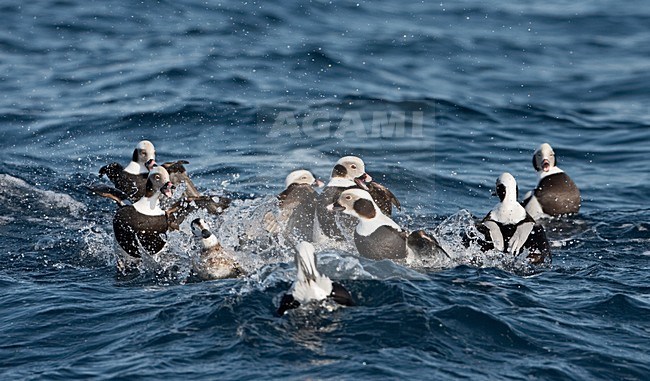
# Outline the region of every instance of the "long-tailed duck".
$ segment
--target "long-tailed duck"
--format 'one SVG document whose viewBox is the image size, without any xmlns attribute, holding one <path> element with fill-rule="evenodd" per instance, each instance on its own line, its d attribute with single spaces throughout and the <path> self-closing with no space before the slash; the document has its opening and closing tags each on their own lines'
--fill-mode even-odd
<svg viewBox="0 0 650 381">
<path fill-rule="evenodd" d="M 116 188 L 126 194 L 131 201 L 138 201 L 145 193 L 145 188 L 149 171 L 146 163 L 155 160 L 155 149 L 153 145 L 150 141 L 144 140 L 139 142 L 133 152 L 130 163 L 125 167 L 116 162 L 103 166 L 99 171 L 100 176 L 106 175 Z"/>
<path fill-rule="evenodd" d="M 383 259 L 402 260 L 409 262 L 416 257 L 434 257 L 441 256 L 449 258 L 447 254 L 442 248 L 434 237 L 421 230 L 408 234 L 389 217 L 383 214 L 369 193 L 361 189 L 349 189 L 342 192 L 338 200 L 329 207 L 333 210 L 338 210 L 355 217 L 358 221 L 354 234 L 355 245 L 360 255 L 367 258 L 379 260 Z"/>
<path fill-rule="evenodd" d="M 483 250 L 495 249 L 513 255 L 518 255 L 524 248 L 529 250 L 528 258 L 531 263 L 537 264 L 551 259 L 550 246 L 546 237 L 543 227 L 536 222 L 517 201 L 518 191 L 516 181 L 512 175 L 506 172 L 499 176 L 496 182 L 496 192 L 500 201 L 487 215 L 477 227 L 480 233 L 484 235 L 486 241 L 478 241 Z"/>
<path fill-rule="evenodd" d="M 556 156 L 552 148 L 548 143 L 543 143 L 535 152 L 532 159 L 533 165 L 538 175 L 538 183 L 537 187 L 526 195 L 523 204 L 527 212 L 535 219 L 545 216 L 557 216 L 578 213 L 581 205 L 581 198 L 579 189 L 569 176 L 557 166 L 557 161 Z"/>
<path fill-rule="evenodd" d="M 194 271 L 202 280 L 209 280 L 229 278 L 234 278 L 244 274 L 244 272 L 239 265 L 234 257 L 234 254 L 222 247 L 215 235 L 211 232 L 208 224 L 202 218 L 196 218 L 191 223 L 191 230 L 195 237 L 200 240 L 202 248 L 199 258 L 194 264 Z"/>
<path fill-rule="evenodd" d="M 367 191 L 371 194 L 374 201 L 379 206 L 382 213 L 388 216 L 392 215 L 392 206 L 401 207 L 399 202 L 392 192 L 382 185 L 372 180 L 372 177 L 365 172 L 365 164 L 360 158 L 353 156 L 346 156 L 338 160 L 332 171 L 331 178 L 325 189 L 319 196 L 316 211 L 317 216 L 321 230 L 327 237 L 339 239 L 344 238 L 337 223 L 336 215 L 326 207 L 336 202 L 339 198 L 342 192 L 348 189 L 359 188 Z M 354 225 L 354 221 L 349 219 L 340 219 L 343 225 Z"/>
<path fill-rule="evenodd" d="M 297 308 L 302 305 L 312 302 L 319 302 L 329 298 L 338 304 L 346 306 L 353 306 L 354 302 L 349 292 L 339 283 L 331 281 L 328 277 L 321 274 L 317 268 L 313 244 L 306 242 L 300 242 L 296 247 L 295 261 L 297 270 L 297 276 L 295 281 L 289 292 L 283 295 L 277 313 L 280 316 L 284 315 L 286 311 Z"/>
<path fill-rule="evenodd" d="M 161 194 L 171 198 L 173 186 L 165 169 L 161 167 L 155 167 L 149 173 L 145 187 L 145 192 L 144 196 L 131 205 L 125 205 L 117 210 L 113 219 L 113 228 L 115 237 L 119 245 L 130 258 L 140 258 L 143 252 L 152 255 L 158 253 L 164 248 L 166 241 L 164 237 L 169 228 L 167 214 L 160 207 L 159 199 Z"/>
</svg>

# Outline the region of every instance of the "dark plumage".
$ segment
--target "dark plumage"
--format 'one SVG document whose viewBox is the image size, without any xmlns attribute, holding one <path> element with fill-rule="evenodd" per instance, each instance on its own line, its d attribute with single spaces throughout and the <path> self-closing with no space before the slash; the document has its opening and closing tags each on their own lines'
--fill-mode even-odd
<svg viewBox="0 0 650 381">
<path fill-rule="evenodd" d="M 277 311 L 277 315 L 282 316 L 288 310 L 297 308 L 306 303 L 322 301 L 329 298 L 339 305 L 352 306 L 355 304 L 349 292 L 340 284 L 336 282 L 332 282 L 328 277 L 321 274 L 317 268 L 313 245 L 307 242 L 300 242 L 296 247 L 295 264 L 296 262 L 297 274 L 296 279 L 289 292 L 283 295 L 279 307 Z"/>
<path fill-rule="evenodd" d="M 115 188 L 125 193 L 131 201 L 139 200 L 145 193 L 145 189 L 148 173 L 147 162 L 155 160 L 155 150 L 153 145 L 150 141 L 142 140 L 135 148 L 132 155 L 131 162 L 125 167 L 118 163 L 112 163 L 102 167 L 99 171 L 99 176 L 106 176 L 113 184 Z"/>
<path fill-rule="evenodd" d="M 99 176 L 106 176 L 113 184 L 115 188 L 126 194 L 131 201 L 139 200 L 144 194 L 145 187 L 148 173 L 136 174 L 129 173 L 124 171 L 124 167 L 118 163 L 115 162 L 102 167 L 99 171 Z"/>
<path fill-rule="evenodd" d="M 140 258 L 143 253 L 152 255 L 161 251 L 166 244 L 165 235 L 169 227 L 167 215 L 159 206 L 159 198 L 161 193 L 170 198 L 172 185 L 165 169 L 161 167 L 155 167 L 149 174 L 145 188 L 145 195 L 132 205 L 127 205 L 119 208 L 116 212 L 113 219 L 113 230 L 117 242 L 128 256 L 117 261 L 122 271 L 128 271 L 126 263 L 133 264 L 138 262 L 133 260 Z"/>
<path fill-rule="evenodd" d="M 524 248 L 529 250 L 528 260 L 532 263 L 537 264 L 551 260 L 551 253 L 549 244 L 542 226 L 538 225 L 535 221 L 517 201 L 517 186 L 514 177 L 508 173 L 504 173 L 497 179 L 496 188 L 500 201 L 477 226 L 478 231 L 484 236 L 484 240 L 479 238 L 477 242 L 483 251 L 495 249 L 513 255 L 518 255 Z"/>
<path fill-rule="evenodd" d="M 581 195 L 577 186 L 569 176 L 561 169 L 557 165 L 557 159 L 555 153 L 549 144 L 543 143 L 535 152 L 532 159 L 533 167 L 537 171 L 538 179 L 538 183 L 535 189 L 527 194 L 522 204 L 530 215 L 535 219 L 545 216 L 559 216 L 578 213 L 581 205 Z"/>
<path fill-rule="evenodd" d="M 398 260 L 406 260 L 412 255 L 422 258 L 449 257 L 434 237 L 421 230 L 409 234 L 401 229 L 393 220 L 383 214 L 367 191 L 360 189 L 350 189 L 344 191 L 332 208 L 354 217 L 358 221 L 354 235 L 355 245 L 360 255 L 367 258 L 377 260 L 385 259 Z"/>
<path fill-rule="evenodd" d="M 384 215 L 391 216 L 393 205 L 399 209 L 401 208 L 400 203 L 393 193 L 384 186 L 374 181 L 365 171 L 365 164 L 360 158 L 352 156 L 347 156 L 340 159 L 333 168 L 330 181 L 325 189 L 320 195 L 317 202 L 316 214 L 322 231 L 326 236 L 337 239 L 344 239 L 337 222 L 336 215 L 327 209 L 328 206 L 336 202 L 340 196 L 342 192 L 348 189 L 362 189 L 368 191 Z M 344 216 L 339 216 L 339 222 L 344 226 L 354 226 L 354 220 Z"/>
<path fill-rule="evenodd" d="M 314 188 L 323 186 L 322 181 L 316 179 L 310 171 L 302 169 L 294 171 L 287 175 L 285 182 L 285 190 L 278 195 L 279 207 L 281 211 L 282 219 L 286 221 L 286 230 L 296 242 L 303 241 L 313 242 L 314 233 L 314 226 L 316 218 L 316 211 L 318 194 Z"/>
</svg>

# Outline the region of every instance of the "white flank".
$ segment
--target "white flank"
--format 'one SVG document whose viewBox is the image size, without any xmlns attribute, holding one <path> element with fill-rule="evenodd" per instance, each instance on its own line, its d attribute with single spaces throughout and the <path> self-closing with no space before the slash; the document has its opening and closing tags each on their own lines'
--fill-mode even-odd
<svg viewBox="0 0 650 381">
<path fill-rule="evenodd" d="M 536 197 L 533 195 L 528 202 L 525 208 L 526 211 L 533 219 L 537 221 L 538 219 L 548 217 L 548 215 L 544 213 L 540 204 Z"/>
</svg>

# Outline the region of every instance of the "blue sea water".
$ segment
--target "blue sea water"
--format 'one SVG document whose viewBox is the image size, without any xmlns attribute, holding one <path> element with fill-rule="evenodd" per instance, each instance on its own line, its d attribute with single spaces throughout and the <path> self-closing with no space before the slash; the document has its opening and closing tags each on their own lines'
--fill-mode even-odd
<svg viewBox="0 0 650 381">
<path fill-rule="evenodd" d="M 436 379 L 647 380 L 650 376 L 650 210 L 648 206 L 650 137 L 650 3 L 643 1 L 547 1 L 366 2 L 198 1 L 6 1 L 0 7 L 0 378 L 10 380 L 142 379 L 233 380 L 282 379 Z M 254 235 L 289 171 L 305 167 L 326 179 L 337 158 L 350 153 L 364 158 L 369 173 L 394 191 L 404 207 L 395 219 L 405 227 L 431 229 L 460 259 L 464 252 L 453 239 L 470 214 L 482 217 L 497 201 L 489 194 L 499 173 L 512 172 L 522 193 L 536 185 L 530 157 L 540 142 L 553 144 L 561 167 L 579 184 L 584 201 L 579 217 L 544 222 L 555 253 L 551 267 L 530 271 L 489 257 L 481 266 L 459 261 L 439 269 L 413 268 L 355 258 L 352 246 L 317 248 L 322 271 L 349 288 L 359 305 L 334 311 L 298 310 L 282 318 L 273 316 L 281 294 L 289 288 L 294 272 L 291 249 L 281 242 L 248 246 L 242 255 L 251 275 L 237 280 L 194 282 L 188 278 L 187 261 L 196 249 L 186 227 L 170 235 L 166 258 L 152 260 L 145 275 L 131 282 L 116 281 L 111 219 L 114 206 L 87 193 L 83 186 L 98 181 L 97 170 L 110 161 L 128 162 L 133 146 L 143 138 L 155 142 L 159 161 L 185 159 L 196 185 L 204 192 L 230 195 L 237 201 L 215 225 L 223 244 L 234 245 L 243 232 Z M 384 118 L 406 128 L 376 130 Z"/>
</svg>

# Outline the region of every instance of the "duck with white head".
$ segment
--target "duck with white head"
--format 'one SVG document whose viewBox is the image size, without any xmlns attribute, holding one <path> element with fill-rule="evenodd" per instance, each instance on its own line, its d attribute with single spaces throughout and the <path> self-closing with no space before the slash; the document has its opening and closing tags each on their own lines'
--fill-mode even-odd
<svg viewBox="0 0 650 381">
<path fill-rule="evenodd" d="M 137 144 L 132 154 L 131 160 L 127 166 L 125 167 L 116 162 L 103 166 L 99 171 L 99 177 L 106 175 L 118 190 L 126 194 L 131 201 L 137 201 L 144 195 L 149 169 L 147 164 L 155 161 L 155 149 L 152 143 L 146 139 Z"/>
<path fill-rule="evenodd" d="M 388 259 L 408 264 L 419 258 L 432 258 L 436 257 L 441 260 L 449 257 L 433 236 L 421 230 L 409 234 L 389 217 L 383 214 L 381 210 L 367 191 L 362 189 L 349 189 L 342 192 L 338 200 L 327 207 L 331 210 L 340 211 L 355 218 L 357 223 L 354 233 L 354 239 L 355 245 L 360 255 L 366 258 L 377 260 Z"/>
<path fill-rule="evenodd" d="M 327 206 L 336 202 L 343 191 L 354 188 L 367 190 L 384 215 L 391 216 L 392 212 L 392 206 L 401 208 L 400 202 L 389 189 L 374 181 L 370 175 L 365 171 L 365 163 L 359 157 L 353 156 L 345 156 L 338 160 L 332 171 L 331 178 L 325 189 L 319 197 L 316 212 L 318 220 L 321 230 L 325 236 L 337 239 L 342 239 L 343 237 L 336 219 L 336 214 L 329 210 L 327 210 Z M 354 221 L 349 219 L 342 218 L 340 222 L 344 226 L 354 226 Z"/>
<path fill-rule="evenodd" d="M 167 214 L 160 206 L 160 197 L 164 196 L 168 198 L 172 196 L 173 186 L 166 170 L 162 167 L 156 166 L 149 172 L 145 188 L 145 194 L 137 201 L 131 205 L 125 205 L 117 209 L 113 219 L 113 228 L 115 237 L 119 246 L 126 255 L 118 259 L 118 267 L 123 271 L 127 271 L 130 265 L 137 264 L 143 253 L 152 255 L 161 251 L 166 244 L 165 235 L 169 228 Z"/>
<path fill-rule="evenodd" d="M 499 176 L 496 182 L 496 194 L 500 201 L 477 226 L 478 231 L 483 234 L 485 239 L 478 242 L 483 250 L 489 250 L 494 249 L 515 256 L 520 254 L 523 249 L 529 249 L 528 259 L 530 263 L 539 264 L 551 259 L 550 246 L 546 237 L 543 227 L 536 222 L 517 201 L 518 195 L 518 187 L 515 179 L 511 174 L 506 172 Z"/>
<path fill-rule="evenodd" d="M 533 191 L 528 192 L 524 198 L 523 204 L 527 212 L 536 220 L 542 217 L 569 215 L 578 213 L 581 205 L 581 197 L 580 192 L 577 186 L 569 176 L 561 169 L 557 165 L 557 158 L 555 153 L 551 146 L 547 143 L 542 143 L 534 153 L 532 160 L 533 166 L 537 173 L 538 177 L 538 183 L 536 187 Z"/>
</svg>

